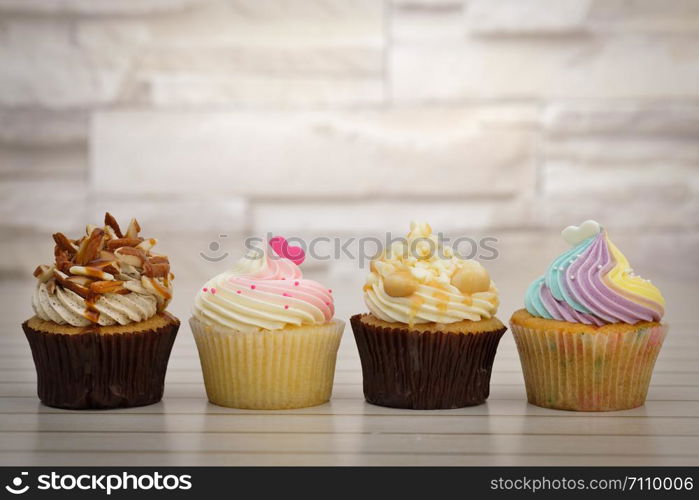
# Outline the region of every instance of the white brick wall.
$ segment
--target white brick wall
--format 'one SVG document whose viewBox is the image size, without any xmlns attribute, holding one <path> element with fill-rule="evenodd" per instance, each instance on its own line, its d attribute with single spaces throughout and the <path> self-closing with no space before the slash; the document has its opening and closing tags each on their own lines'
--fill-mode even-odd
<svg viewBox="0 0 699 500">
<path fill-rule="evenodd" d="M 467 28 L 474 33 L 499 35 L 506 34 L 524 34 L 529 33 L 538 35 L 576 32 L 585 30 L 585 23 L 591 0 L 472 0 L 467 4 L 466 15 Z"/>
<path fill-rule="evenodd" d="M 15 14 L 33 14 L 37 15 L 56 14 L 65 14 L 81 16 L 98 15 L 140 15 L 166 13 L 179 10 L 205 0 L 0 0 L 0 11 Z"/>
<path fill-rule="evenodd" d="M 121 111 L 96 114 L 92 133 L 92 187 L 96 193 L 117 194 L 125 189 L 120 179 L 130 179 L 130 193 L 175 194 L 186 197 L 208 197 L 216 194 L 291 199 L 382 196 L 453 197 L 495 195 L 512 195 L 533 191 L 534 168 L 531 133 L 523 130 L 510 130 L 481 127 L 470 113 L 445 108 L 440 110 L 412 109 L 321 113 L 313 112 L 142 112 Z M 205 168 L 205 176 L 196 172 Z"/>
<path fill-rule="evenodd" d="M 0 266 L 0 274 L 25 273 L 50 255 L 50 231 L 80 231 L 108 208 L 121 218 L 137 215 L 148 233 L 157 235 L 190 273 L 212 270 L 197 254 L 222 233 L 229 234 L 228 251 L 235 251 L 237 238 L 252 233 L 363 235 L 403 231 L 409 218 L 428 218 L 437 229 L 454 233 L 497 234 L 503 242 L 502 266 L 517 265 L 524 257 L 538 261 L 560 247 L 556 230 L 589 217 L 599 218 L 630 248 L 632 260 L 670 272 L 699 275 L 699 88 L 699 1 L 691 0 L 181 0 L 0 0 L 0 251 L 16 256 Z"/>
<path fill-rule="evenodd" d="M 440 12 L 438 25 L 445 25 L 444 32 L 431 26 L 421 27 L 422 20 L 410 27 L 401 27 L 399 18 L 396 41 L 390 57 L 391 93 L 398 102 L 425 102 L 464 101 L 476 99 L 640 99 L 699 99 L 699 36 L 693 33 L 670 36 L 639 34 L 625 34 L 602 37 L 586 35 L 555 38 L 529 37 L 454 37 L 448 24 L 458 22 L 458 15 L 446 15 Z M 413 76 L 417 74 L 423 75 L 418 79 Z"/>
<path fill-rule="evenodd" d="M 632 102 L 628 101 L 616 102 L 553 102 L 545 107 L 542 117 L 542 125 L 547 133 L 553 135 L 574 135 L 597 134 L 631 135 L 629 134 L 687 137 L 699 137 L 699 104 L 695 101 L 680 101 L 673 102 Z"/>
</svg>

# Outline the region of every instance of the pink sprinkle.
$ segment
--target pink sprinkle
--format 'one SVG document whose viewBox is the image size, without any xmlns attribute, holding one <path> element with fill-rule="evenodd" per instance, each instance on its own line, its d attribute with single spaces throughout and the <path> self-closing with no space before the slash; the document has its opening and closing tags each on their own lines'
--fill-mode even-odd
<svg viewBox="0 0 699 500">
<path fill-rule="evenodd" d="M 256 285 L 251 285 L 251 287 L 250 288 L 254 290 L 255 288 L 256 290 Z"/>
<path fill-rule="evenodd" d="M 284 280 L 287 278 L 283 277 L 280 279 Z"/>
<path fill-rule="evenodd" d="M 285 292 L 282 294 L 282 295 L 286 297 L 291 297 L 291 295 Z"/>
<path fill-rule="evenodd" d="M 328 289 L 328 293 L 332 294 L 332 289 Z"/>
<path fill-rule="evenodd" d="M 331 306 L 331 303 L 329 302 L 325 302 L 326 307 L 327 306 Z"/>
<path fill-rule="evenodd" d="M 289 309 L 289 305 L 285 305 L 284 307 L 285 309 Z"/>
<path fill-rule="evenodd" d="M 211 293 L 214 294 L 216 293 L 216 289 L 215 288 L 211 288 Z"/>
<path fill-rule="evenodd" d="M 202 288 L 203 293 L 204 292 L 206 292 L 209 290 L 207 289 L 209 288 L 206 287 Z"/>
<path fill-rule="evenodd" d="M 293 284 L 296 286 L 300 285 L 299 284 L 299 282 L 297 281 Z"/>
<path fill-rule="evenodd" d="M 237 290 L 236 292 L 237 294 L 241 294 L 243 292 L 241 290 Z"/>
</svg>

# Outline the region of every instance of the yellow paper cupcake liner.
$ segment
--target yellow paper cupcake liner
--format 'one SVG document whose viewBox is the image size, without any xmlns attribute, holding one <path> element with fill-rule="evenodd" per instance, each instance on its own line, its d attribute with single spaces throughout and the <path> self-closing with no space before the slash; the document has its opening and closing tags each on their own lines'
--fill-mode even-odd
<svg viewBox="0 0 699 500">
<path fill-rule="evenodd" d="M 283 409 L 300 408 L 318 405 L 329 401 L 332 391 L 337 353 L 344 328 L 344 322 L 336 319 L 326 325 L 297 327 L 274 331 L 264 331 L 244 332 L 205 325 L 194 317 L 190 322 L 199 353 L 208 398 L 213 403 L 221 406 L 246 409 Z"/>
<path fill-rule="evenodd" d="M 668 330 L 668 326 L 643 327 L 627 332 L 578 333 L 567 331 L 533 329 L 510 324 L 518 349 L 524 376 L 528 400 L 531 404 L 548 408 L 582 411 L 609 411 L 635 408 L 644 404 L 656 359 Z"/>
</svg>

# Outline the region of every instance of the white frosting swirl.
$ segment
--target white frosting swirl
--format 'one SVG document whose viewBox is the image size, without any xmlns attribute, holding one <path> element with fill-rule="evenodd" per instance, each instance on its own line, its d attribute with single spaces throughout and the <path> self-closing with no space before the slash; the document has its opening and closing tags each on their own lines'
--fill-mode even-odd
<svg viewBox="0 0 699 500">
<path fill-rule="evenodd" d="M 73 291 L 60 287 L 56 287 L 55 292 L 50 294 L 45 283 L 38 283 L 32 298 L 32 306 L 37 316 L 41 319 L 63 325 L 67 324 L 79 327 L 89 326 L 94 323 L 84 316 L 87 306 L 85 299 Z M 109 293 L 101 295 L 90 307 L 99 312 L 98 324 L 104 326 L 119 324 L 124 325 L 129 323 L 143 321 L 155 315 L 157 311 L 158 301 L 155 295 L 142 288 L 144 293 L 137 293 L 119 294 Z"/>
<path fill-rule="evenodd" d="M 251 253 L 242 258 L 233 268 L 209 280 L 198 293 L 195 299 L 193 315 L 203 323 L 241 331 L 276 330 L 295 325 L 320 325 L 329 322 L 333 317 L 334 309 L 331 291 L 316 281 L 304 279 L 298 266 L 286 258 L 270 258 L 266 253 L 262 255 Z"/>
<path fill-rule="evenodd" d="M 452 248 L 441 246 L 428 224 L 413 222 L 406 243 L 396 243 L 381 256 L 372 262 L 371 270 L 364 288 L 364 300 L 371 313 L 379 319 L 389 322 L 397 322 L 411 325 L 421 323 L 452 323 L 464 320 L 477 321 L 490 318 L 495 315 L 499 304 L 498 291 L 485 270 L 474 261 L 466 261 L 455 256 Z M 387 280 L 394 282 L 397 275 L 402 279 L 404 293 L 390 293 L 392 284 L 387 285 Z M 468 278 L 459 279 L 459 272 L 465 273 L 465 268 L 476 269 Z M 474 280 L 482 282 L 474 286 Z"/>
</svg>

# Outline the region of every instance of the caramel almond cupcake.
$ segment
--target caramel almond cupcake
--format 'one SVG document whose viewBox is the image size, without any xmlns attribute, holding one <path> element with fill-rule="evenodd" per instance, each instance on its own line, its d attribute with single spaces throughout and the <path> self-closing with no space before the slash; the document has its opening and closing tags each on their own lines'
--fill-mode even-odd
<svg viewBox="0 0 699 500">
<path fill-rule="evenodd" d="M 282 409 L 301 408 L 323 404 L 331 398 L 337 353 L 344 328 L 344 322 L 334 318 L 334 303 L 331 290 L 316 281 L 304 278 L 299 266 L 305 258 L 301 251 L 292 261 L 284 238 L 276 237 L 271 243 L 278 253 L 273 253 L 267 248 L 249 252 L 231 269 L 209 280 L 197 294 L 190 323 L 199 353 L 207 395 L 210 402 L 221 406 L 246 409 Z"/>
<path fill-rule="evenodd" d="M 113 217 L 107 212 L 104 227 L 87 226 L 86 235 L 74 241 L 61 233 L 53 234 L 55 262 L 50 265 L 41 265 L 33 272 L 38 281 L 31 300 L 35 315 L 21 324 L 31 348 L 38 378 L 38 397 L 47 406 L 72 409 L 101 409 L 140 406 L 158 402 L 162 397 L 168 360 L 180 321 L 165 311 L 172 295 L 172 275 L 167 257 L 151 251 L 157 240 L 139 237 L 140 227 L 134 218 L 124 233 Z"/>
<path fill-rule="evenodd" d="M 416 409 L 446 409 L 482 404 L 489 395 L 491 370 L 499 341 L 506 328 L 495 316 L 499 304 L 498 291 L 484 267 L 476 261 L 458 258 L 451 247 L 442 247 L 428 224 L 413 222 L 406 241 L 394 245 L 371 263 L 370 273 L 364 288 L 364 299 L 370 313 L 353 315 L 351 322 L 362 364 L 364 394 L 367 401 L 382 406 Z"/>
<path fill-rule="evenodd" d="M 650 282 L 635 274 L 627 259 L 611 241 L 606 231 L 596 221 L 588 220 L 578 227 L 570 226 L 563 231 L 563 237 L 572 247 L 554 259 L 543 276 L 534 280 L 525 294 L 525 308 L 514 313 L 510 322 L 520 356 L 529 402 L 542 407 L 581 411 L 604 411 L 628 409 L 642 405 L 645 401 L 655 362 L 669 327 L 660 322 L 664 314 L 665 301 L 659 290 Z"/>
</svg>

